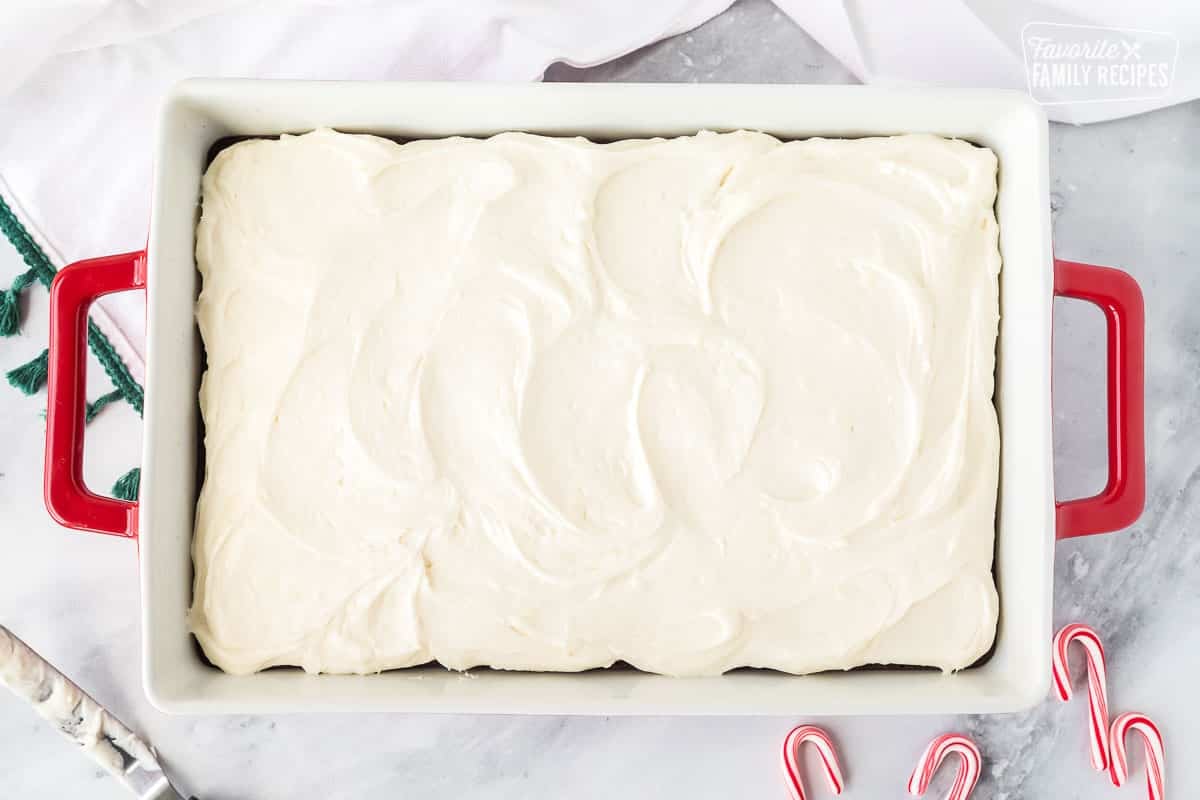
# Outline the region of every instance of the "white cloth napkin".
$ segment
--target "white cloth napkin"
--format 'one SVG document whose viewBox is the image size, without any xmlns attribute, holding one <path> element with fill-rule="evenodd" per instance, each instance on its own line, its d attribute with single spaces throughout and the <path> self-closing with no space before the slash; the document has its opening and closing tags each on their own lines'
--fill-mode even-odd
<svg viewBox="0 0 1200 800">
<path fill-rule="evenodd" d="M 176 80 L 193 75 L 361 79 L 538 79 L 549 64 L 561 60 L 579 66 L 594 65 L 701 24 L 730 5 L 732 0 L 474 0 L 470 2 L 262 1 L 208 0 L 9 0 L 0 25 L 0 192 L 56 264 L 138 248 L 146 241 L 154 112 L 162 95 Z M 864 82 L 1024 88 L 1027 82 L 1019 31 L 1030 20 L 1164 30 L 1179 38 L 1181 56 L 1170 94 L 1146 101 L 1049 107 L 1052 118 L 1080 123 L 1126 115 L 1200 96 L 1200 2 L 1148 0 L 1135 4 L 1116 0 L 927 0 L 915 4 L 882 0 L 775 0 L 780 7 Z M 110 295 L 93 315 L 141 381 L 145 311 L 140 296 Z"/>
</svg>

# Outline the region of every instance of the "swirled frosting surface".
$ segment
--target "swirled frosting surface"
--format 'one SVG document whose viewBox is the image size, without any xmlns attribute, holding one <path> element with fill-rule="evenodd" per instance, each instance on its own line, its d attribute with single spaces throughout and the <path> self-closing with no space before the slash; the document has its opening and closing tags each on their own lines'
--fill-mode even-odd
<svg viewBox="0 0 1200 800">
<path fill-rule="evenodd" d="M 996 160 L 990 150 L 929 135 L 786 142 L 752 131 L 608 144 L 507 133 L 485 140 L 392 141 L 320 130 L 301 136 L 241 142 L 220 152 L 204 177 L 196 259 L 204 281 L 196 312 L 208 358 L 200 396 L 205 425 L 206 472 L 197 512 L 192 627 L 211 661 L 233 674 L 292 664 L 313 672 L 366 673 L 436 661 L 448 667 L 575 671 L 626 661 L 644 671 L 698 676 L 750 665 L 800 673 L 888 662 L 962 669 L 990 649 L 998 616 L 992 565 L 999 440 L 992 395 L 1000 262 L 995 218 Z"/>
</svg>

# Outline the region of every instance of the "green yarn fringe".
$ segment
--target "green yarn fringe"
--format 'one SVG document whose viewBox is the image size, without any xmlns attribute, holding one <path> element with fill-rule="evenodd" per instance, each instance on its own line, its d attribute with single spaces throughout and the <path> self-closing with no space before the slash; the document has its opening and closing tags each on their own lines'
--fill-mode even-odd
<svg viewBox="0 0 1200 800">
<path fill-rule="evenodd" d="M 56 271 L 48 257 L 18 219 L 2 196 L 0 196 L 0 233 L 11 242 L 29 268 L 26 272 L 17 277 L 9 289 L 0 291 L 0 336 L 11 336 L 20 330 L 19 294 L 36 280 L 49 290 Z M 88 344 L 121 397 L 132 406 L 139 416 L 143 414 L 144 390 L 130 374 L 126 366 L 108 339 L 95 323 L 88 319 Z M 45 384 L 45 353 L 38 359 L 7 373 L 9 383 L 30 395 L 38 390 Z M 106 395 L 89 406 L 89 419 L 111 402 Z"/>
<path fill-rule="evenodd" d="M 48 350 L 44 350 L 40 355 L 24 365 L 10 371 L 6 375 L 9 384 L 27 395 L 33 395 L 45 385 L 48 371 Z"/>
<path fill-rule="evenodd" d="M 88 320 L 88 340 L 92 350 L 96 355 L 109 379 L 140 417 L 143 413 L 144 395 L 143 388 L 133 379 L 124 363 L 107 338 L 93 320 Z"/>
<path fill-rule="evenodd" d="M 48 289 L 52 281 L 56 271 L 45 254 L 28 233 L 4 200 L 0 196 L 0 231 L 13 245 L 39 281 Z"/>
<path fill-rule="evenodd" d="M 20 316 L 18 295 L 37 279 L 36 270 L 30 269 L 18 276 L 13 282 L 10 288 L 0 293 L 0 336 L 12 336 L 20 331 Z"/>
<path fill-rule="evenodd" d="M 136 501 L 138 497 L 140 486 L 140 468 L 133 468 L 115 482 L 112 491 L 114 498 L 129 501 Z"/>
<path fill-rule="evenodd" d="M 85 420 L 90 423 L 99 413 L 106 406 L 115 401 L 122 399 L 123 395 L 120 389 L 114 389 L 114 390 L 100 397 L 86 406 Z"/>
<path fill-rule="evenodd" d="M 12 336 L 19 331 L 19 311 L 17 293 L 12 289 L 0 292 L 0 336 Z"/>
<path fill-rule="evenodd" d="M 9 383 L 27 395 L 32 395 L 42 388 L 46 382 L 48 371 L 48 350 L 44 350 L 40 355 L 24 365 L 8 372 L 6 376 Z M 85 420 L 89 423 L 107 406 L 126 397 L 119 387 L 86 404 Z M 44 409 L 40 416 L 45 417 Z"/>
</svg>

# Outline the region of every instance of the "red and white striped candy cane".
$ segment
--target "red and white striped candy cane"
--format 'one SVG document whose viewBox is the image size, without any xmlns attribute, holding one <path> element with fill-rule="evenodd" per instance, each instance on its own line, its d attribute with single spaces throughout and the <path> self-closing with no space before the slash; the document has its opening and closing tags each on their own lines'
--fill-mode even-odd
<svg viewBox="0 0 1200 800">
<path fill-rule="evenodd" d="M 1064 627 L 1055 635 L 1053 650 L 1053 670 L 1054 684 L 1059 698 L 1066 703 L 1072 698 L 1071 674 L 1068 659 L 1068 651 L 1072 642 L 1078 642 L 1084 649 L 1088 669 L 1089 736 L 1092 766 L 1100 772 L 1108 768 L 1109 738 L 1108 698 L 1106 683 L 1106 663 L 1104 649 L 1097 633 L 1087 625 L 1075 623 Z"/>
<path fill-rule="evenodd" d="M 783 745 L 783 759 L 784 771 L 795 800 L 807 800 L 800 773 L 799 760 L 799 751 L 804 743 L 811 743 L 817 749 L 829 784 L 833 793 L 838 796 L 845 786 L 836 750 L 828 734 L 821 728 L 811 725 L 800 725 L 788 733 Z"/>
<path fill-rule="evenodd" d="M 978 746 L 969 738 L 960 734 L 945 734 L 934 739 L 924 751 L 908 782 L 908 792 L 915 797 L 923 796 L 928 789 L 933 776 L 944 759 L 953 752 L 961 756 L 961 761 L 955 781 L 945 800 L 967 800 L 974 788 L 980 775 L 982 766 L 982 757 Z"/>
<path fill-rule="evenodd" d="M 1109 738 L 1111 750 L 1109 771 L 1112 782 L 1117 787 L 1123 786 L 1128 777 L 1128 763 L 1125 745 L 1125 739 L 1128 732 L 1135 731 L 1141 735 L 1144 745 L 1148 791 L 1150 800 L 1163 800 L 1165 792 L 1165 747 L 1162 735 L 1154 722 L 1140 712 L 1123 713 L 1113 720 Z"/>
</svg>

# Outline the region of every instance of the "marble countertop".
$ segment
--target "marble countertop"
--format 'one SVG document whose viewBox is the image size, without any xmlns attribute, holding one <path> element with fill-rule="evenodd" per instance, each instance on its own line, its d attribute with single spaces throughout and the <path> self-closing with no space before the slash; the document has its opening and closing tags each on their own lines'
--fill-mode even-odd
<svg viewBox="0 0 1200 800">
<path fill-rule="evenodd" d="M 0 386 L 0 619 L 156 745 L 172 775 L 203 800 L 394 797 L 765 798 L 788 796 L 777 761 L 781 740 L 795 718 L 614 718 L 396 715 L 165 717 L 147 704 L 139 680 L 139 603 L 135 549 L 132 542 L 65 531 L 49 520 L 41 501 L 44 395 L 27 399 Z M 1149 470 L 1146 512 L 1125 532 L 1059 543 L 1056 559 L 1055 622 L 1087 621 L 1102 631 L 1109 649 L 1113 711 L 1144 710 L 1158 720 L 1168 740 L 1170 797 L 1200 797 L 1200 762 L 1180 757 L 1200 743 L 1200 696 L 1193 682 L 1200 659 L 1200 275 L 1200 156 L 1200 102 L 1087 128 L 1053 126 L 1051 164 L 1056 252 L 1065 258 L 1124 267 L 1141 282 L 1147 305 L 1146 427 Z M 936 733 L 958 728 L 976 737 L 987 758 L 978 799 L 1051 800 L 1146 797 L 1140 773 L 1121 791 L 1088 767 L 1084 702 L 1062 705 L 1049 699 L 1028 713 L 990 717 L 862 717 L 817 720 L 833 731 L 846 757 L 849 798 L 904 797 L 907 776 L 923 745 Z M 593 70 L 553 67 L 547 77 L 558 80 L 629 80 L 847 82 L 848 73 L 764 0 L 744 0 L 708 25 Z M 1057 493 L 1064 498 L 1097 491 L 1105 479 L 1103 323 L 1098 310 L 1060 299 L 1055 306 L 1055 458 Z M 27 798 L 122 798 L 128 795 L 13 697 L 0 690 L 0 796 Z M 107 486 L 138 459 L 140 422 L 129 408 L 113 406 L 89 427 L 86 475 L 93 486 Z M 19 364 L 45 345 L 32 336 L 0 341 L 4 364 Z M 46 330 L 45 292 L 34 291 L 27 331 Z M 0 283 L 23 269 L 13 249 L 0 240 Z M 949 775 L 942 775 L 931 797 L 943 796 Z M 107 388 L 96 374 L 93 396 Z"/>
</svg>

